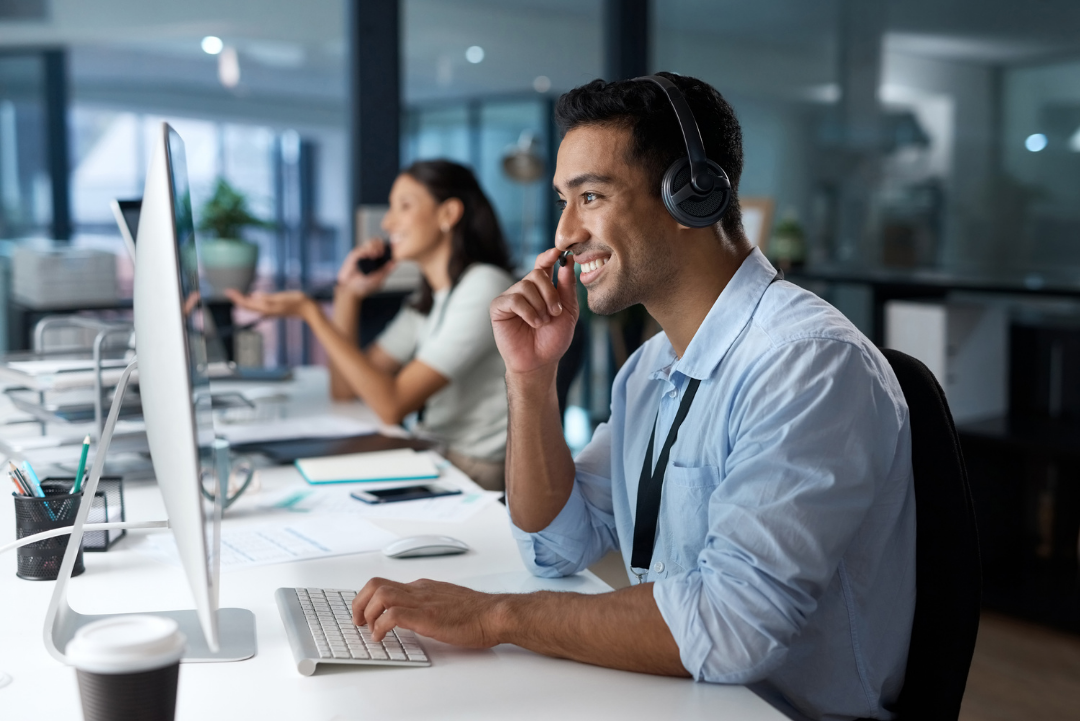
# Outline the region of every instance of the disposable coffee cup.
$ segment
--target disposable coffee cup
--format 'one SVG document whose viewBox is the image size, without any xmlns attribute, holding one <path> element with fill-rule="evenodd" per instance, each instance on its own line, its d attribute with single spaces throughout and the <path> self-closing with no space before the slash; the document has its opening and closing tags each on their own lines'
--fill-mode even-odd
<svg viewBox="0 0 1080 721">
<path fill-rule="evenodd" d="M 174 721 L 179 667 L 187 642 L 175 621 L 169 618 L 149 615 L 130 615 L 100 620 L 80 628 L 67 646 L 66 653 L 69 663 L 76 669 L 85 721 Z"/>
</svg>

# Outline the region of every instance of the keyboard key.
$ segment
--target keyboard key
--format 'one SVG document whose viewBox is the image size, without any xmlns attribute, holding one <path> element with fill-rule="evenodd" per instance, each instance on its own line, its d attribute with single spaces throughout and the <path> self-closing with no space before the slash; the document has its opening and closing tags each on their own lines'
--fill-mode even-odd
<svg viewBox="0 0 1080 721">
<path fill-rule="evenodd" d="M 370 659 L 371 657 L 367 650 L 361 647 L 362 648 L 350 648 L 351 657 L 354 659 Z"/>
<path fill-rule="evenodd" d="M 426 661 L 428 660 L 426 656 L 423 652 L 408 652 L 408 659 L 411 661 Z"/>
<path fill-rule="evenodd" d="M 403 661 L 408 659 L 405 653 L 400 651 L 389 650 L 388 653 L 390 659 L 392 660 Z"/>
<path fill-rule="evenodd" d="M 389 657 L 385 650 L 368 647 L 367 651 L 368 650 L 373 660 L 389 660 Z"/>
</svg>

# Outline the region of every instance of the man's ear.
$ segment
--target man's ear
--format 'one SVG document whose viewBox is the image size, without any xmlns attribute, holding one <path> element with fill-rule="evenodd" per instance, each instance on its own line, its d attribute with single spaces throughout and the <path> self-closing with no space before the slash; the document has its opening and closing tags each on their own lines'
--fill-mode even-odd
<svg viewBox="0 0 1080 721">
<path fill-rule="evenodd" d="M 453 228 L 461 220 L 464 210 L 464 203 L 458 198 L 450 198 L 441 203 L 437 211 L 437 217 L 440 227 Z"/>
</svg>

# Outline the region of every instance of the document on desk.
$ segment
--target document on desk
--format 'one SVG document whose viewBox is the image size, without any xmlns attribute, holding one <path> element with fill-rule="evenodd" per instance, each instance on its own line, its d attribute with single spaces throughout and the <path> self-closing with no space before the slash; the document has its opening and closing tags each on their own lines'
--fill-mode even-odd
<svg viewBox="0 0 1080 721">
<path fill-rule="evenodd" d="M 221 534 L 221 570 L 227 570 L 379 550 L 398 536 L 376 526 L 365 519 L 345 514 L 326 514 L 316 518 L 257 523 L 231 528 L 223 528 Z M 147 535 L 144 551 L 173 565 L 179 565 L 179 558 L 172 534 Z"/>
<path fill-rule="evenodd" d="M 214 429 L 232 445 L 303 438 L 341 438 L 374 433 L 378 430 L 373 424 L 347 417 L 330 415 L 291 417 L 266 422 L 227 424 L 219 425 Z"/>
</svg>

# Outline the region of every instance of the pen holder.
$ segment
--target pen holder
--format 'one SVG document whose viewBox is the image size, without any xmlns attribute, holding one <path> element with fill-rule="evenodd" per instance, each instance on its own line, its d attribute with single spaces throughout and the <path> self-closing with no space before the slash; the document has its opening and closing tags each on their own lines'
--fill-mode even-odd
<svg viewBox="0 0 1080 721">
<path fill-rule="evenodd" d="M 70 494 L 70 483 L 45 481 L 41 485 L 45 498 L 31 497 L 14 494 L 17 538 L 21 538 L 48 530 L 73 525 L 82 497 L 82 493 Z M 17 549 L 17 577 L 29 580 L 56 580 L 68 544 L 69 534 L 26 545 Z M 80 549 L 72 573 L 73 577 L 84 572 L 83 553 Z"/>
<path fill-rule="evenodd" d="M 124 505 L 122 477 L 117 476 L 101 476 L 86 523 L 121 522 L 126 520 Z M 105 531 L 85 531 L 83 539 L 83 552 L 105 552 L 117 541 L 127 534 L 123 528 Z M 50 477 L 43 480 L 43 484 L 54 485 L 68 494 L 74 483 L 74 477 Z"/>
</svg>

